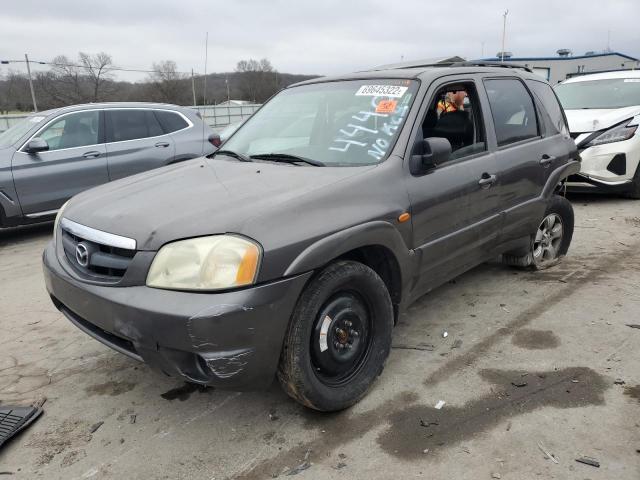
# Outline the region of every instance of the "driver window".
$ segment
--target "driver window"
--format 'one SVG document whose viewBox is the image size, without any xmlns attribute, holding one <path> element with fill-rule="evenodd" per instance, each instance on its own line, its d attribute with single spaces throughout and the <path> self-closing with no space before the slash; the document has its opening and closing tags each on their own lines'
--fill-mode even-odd
<svg viewBox="0 0 640 480">
<path fill-rule="evenodd" d="M 487 150 L 479 100 L 473 82 L 462 82 L 445 86 L 439 90 L 431 101 L 423 122 L 422 128 L 423 138 L 436 137 L 446 138 L 451 145 L 452 149 L 451 159 L 457 159 Z"/>
<path fill-rule="evenodd" d="M 45 128 L 38 136 L 44 139 L 49 144 L 49 151 L 61 149 L 92 145 L 98 144 L 98 133 L 99 111 L 87 111 L 67 115 L 55 121 Z"/>
</svg>

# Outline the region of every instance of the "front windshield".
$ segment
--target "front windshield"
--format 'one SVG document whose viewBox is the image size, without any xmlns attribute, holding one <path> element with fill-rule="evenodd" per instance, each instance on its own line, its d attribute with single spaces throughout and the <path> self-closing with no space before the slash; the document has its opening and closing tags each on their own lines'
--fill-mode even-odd
<svg viewBox="0 0 640 480">
<path fill-rule="evenodd" d="M 305 85 L 284 90 L 267 103 L 257 112 L 222 146 L 221 150 L 230 150 L 248 157 L 272 154 L 284 154 L 311 159 L 329 166 L 358 166 L 378 163 L 386 157 L 394 143 L 414 99 L 419 83 L 413 80 L 366 80 L 330 82 Z"/>
<path fill-rule="evenodd" d="M 0 148 L 8 147 L 14 144 L 33 127 L 41 122 L 46 117 L 36 115 L 32 115 L 15 124 L 7 130 L 0 134 Z"/>
<path fill-rule="evenodd" d="M 612 109 L 640 105 L 640 78 L 618 78 L 614 79 L 607 79 L 572 82 L 557 85 L 555 89 L 558 96 L 564 109 L 568 110 L 573 109 Z"/>
</svg>

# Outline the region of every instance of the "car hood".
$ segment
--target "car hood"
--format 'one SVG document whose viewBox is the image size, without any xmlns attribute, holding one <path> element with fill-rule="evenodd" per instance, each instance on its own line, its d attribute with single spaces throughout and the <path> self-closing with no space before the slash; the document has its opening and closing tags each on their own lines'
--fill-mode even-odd
<svg viewBox="0 0 640 480">
<path fill-rule="evenodd" d="M 298 166 L 265 162 L 241 162 L 234 160 L 198 158 L 194 160 L 140 174 L 94 188 L 75 196 L 65 210 L 63 216 L 78 223 L 107 232 L 135 239 L 139 250 L 156 250 L 164 244 L 179 239 L 222 233 L 244 233 L 252 219 L 285 203 L 290 207 L 302 196 L 368 170 L 373 167 L 324 167 Z"/>
<path fill-rule="evenodd" d="M 571 133 L 587 133 L 608 128 L 627 119 L 640 114 L 640 106 L 632 106 L 616 109 L 585 109 L 565 110 L 566 115 Z"/>
</svg>

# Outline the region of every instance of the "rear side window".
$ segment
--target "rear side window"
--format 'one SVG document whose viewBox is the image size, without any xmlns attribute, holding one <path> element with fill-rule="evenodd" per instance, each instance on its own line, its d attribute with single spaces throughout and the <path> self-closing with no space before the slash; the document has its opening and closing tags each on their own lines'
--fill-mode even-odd
<svg viewBox="0 0 640 480">
<path fill-rule="evenodd" d="M 563 134 L 567 133 L 567 129 L 564 114 L 557 98 L 551 86 L 545 83 L 536 81 L 529 80 L 527 82 L 534 94 L 542 104 L 548 115 L 547 121 L 551 130 L 551 134 L 563 133 Z"/>
<path fill-rule="evenodd" d="M 165 134 L 164 133 L 158 121 L 151 110 L 106 110 L 107 138 L 107 142 L 113 142 L 131 140 L 152 137 Z"/>
<path fill-rule="evenodd" d="M 189 124 L 178 113 L 164 110 L 154 110 L 155 115 L 163 129 L 165 133 L 170 133 L 186 128 Z"/>
<path fill-rule="evenodd" d="M 538 128 L 533 100 L 524 85 L 518 79 L 491 79 L 484 82 L 488 96 L 496 133 L 498 146 L 506 145 L 538 136 Z"/>
</svg>

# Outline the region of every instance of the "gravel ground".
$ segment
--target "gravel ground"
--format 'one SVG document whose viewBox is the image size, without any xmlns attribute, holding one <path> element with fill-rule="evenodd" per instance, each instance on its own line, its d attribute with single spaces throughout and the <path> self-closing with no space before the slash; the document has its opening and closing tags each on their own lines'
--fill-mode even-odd
<svg viewBox="0 0 640 480">
<path fill-rule="evenodd" d="M 0 404 L 25 404 L 46 399 L 43 416 L 0 451 L 0 473 L 10 478 L 117 478 L 262 479 L 286 474 L 309 479 L 367 478 L 492 479 L 639 479 L 640 471 L 640 330 L 627 325 L 640 323 L 640 202 L 614 198 L 573 196 L 576 218 L 574 242 L 562 264 L 542 272 L 517 271 L 492 262 L 481 266 L 423 297 L 404 314 L 394 334 L 394 347 L 382 376 L 364 400 L 348 411 L 331 415 L 312 412 L 287 399 L 275 382 L 267 392 L 240 393 L 196 388 L 158 373 L 99 344 L 71 325 L 52 305 L 46 293 L 41 272 L 41 253 L 51 234 L 51 225 L 0 231 Z M 584 455 L 599 460 L 599 468 L 575 461 Z M 446 403 L 440 410 L 433 407 L 441 400 Z"/>
</svg>

